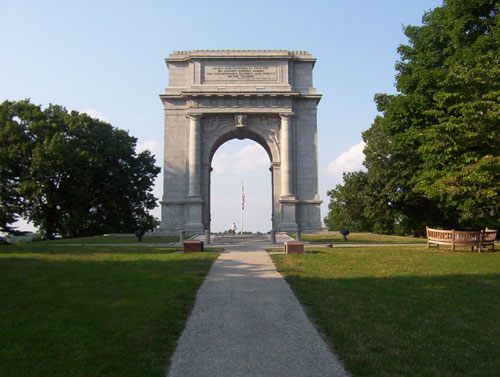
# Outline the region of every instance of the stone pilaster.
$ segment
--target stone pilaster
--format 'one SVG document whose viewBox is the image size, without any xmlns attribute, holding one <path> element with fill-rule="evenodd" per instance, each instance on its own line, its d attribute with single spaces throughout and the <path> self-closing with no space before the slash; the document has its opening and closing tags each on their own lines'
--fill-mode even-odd
<svg viewBox="0 0 500 377">
<path fill-rule="evenodd" d="M 281 197 L 292 197 L 294 193 L 293 190 L 293 127 L 292 121 L 293 113 L 288 113 L 286 114 L 280 114 L 281 118 L 281 143 L 280 147 L 281 161 Z"/>
<path fill-rule="evenodd" d="M 201 115 L 195 114 L 197 115 L 189 115 L 188 117 L 190 121 L 189 130 L 189 177 L 188 196 L 192 197 L 201 196 L 201 180 L 200 182 L 201 174 Z"/>
<path fill-rule="evenodd" d="M 188 185 L 188 195 L 186 199 L 187 218 L 186 231 L 190 233 L 203 232 L 204 228 L 202 218 L 203 200 L 201 196 L 201 150 L 202 146 L 201 141 L 202 136 L 201 133 L 201 114 L 188 114 L 189 122 L 189 162 Z"/>
<path fill-rule="evenodd" d="M 294 179 L 293 175 L 294 171 L 294 154 L 293 123 L 292 118 L 294 114 L 292 113 L 280 114 L 281 118 L 280 158 L 281 168 L 280 166 L 281 179 L 280 212 L 280 223 L 279 230 L 281 231 L 294 232 L 298 227 L 296 217 L 296 207 L 297 201 L 294 194 Z"/>
</svg>

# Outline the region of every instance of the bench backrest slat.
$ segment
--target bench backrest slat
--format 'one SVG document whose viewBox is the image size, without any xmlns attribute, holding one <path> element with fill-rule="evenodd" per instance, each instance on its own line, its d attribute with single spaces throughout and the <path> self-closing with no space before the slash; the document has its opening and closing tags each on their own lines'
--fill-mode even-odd
<svg viewBox="0 0 500 377">
<path fill-rule="evenodd" d="M 456 245 L 465 244 L 469 245 L 475 243 L 479 245 L 493 244 L 496 239 L 497 230 L 488 229 L 479 231 L 467 231 L 445 230 L 432 229 L 427 227 L 426 230 L 428 240 L 432 241 L 449 243 L 452 245 Z"/>
<path fill-rule="evenodd" d="M 483 241 L 487 241 L 492 242 L 496 240 L 497 230 L 494 230 L 486 228 L 486 229 L 483 234 Z"/>
</svg>

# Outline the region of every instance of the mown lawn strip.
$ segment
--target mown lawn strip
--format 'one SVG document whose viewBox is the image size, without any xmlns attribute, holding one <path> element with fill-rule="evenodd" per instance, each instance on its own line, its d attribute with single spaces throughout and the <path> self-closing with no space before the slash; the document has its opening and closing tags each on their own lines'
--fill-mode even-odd
<svg viewBox="0 0 500 377">
<path fill-rule="evenodd" d="M 11 247 L 0 247 L 0 368 L 0 376 L 164 376 L 168 362 L 194 302 L 196 293 L 217 254 L 209 253 L 179 254 L 152 248 L 109 248 L 57 247 L 56 251 L 45 251 L 41 248 Z"/>
<path fill-rule="evenodd" d="M 179 236 L 164 236 L 146 235 L 142 237 L 142 242 L 139 242 L 137 237 L 129 235 L 110 235 L 108 236 L 97 236 L 74 238 L 69 238 L 41 241 L 38 242 L 46 245 L 53 244 L 138 244 L 138 245 L 146 243 L 170 243 L 179 242 Z M 190 236 L 186 236 L 187 240 Z"/>
<path fill-rule="evenodd" d="M 353 243 L 399 243 L 403 244 L 408 243 L 427 243 L 425 238 L 406 237 L 402 236 L 386 235 L 371 233 L 352 233 L 347 236 L 347 243 L 341 234 L 337 232 L 330 232 L 327 234 L 302 234 L 301 237 L 302 241 L 317 243 L 346 243 L 346 244 Z M 291 234 L 289 235 L 295 238 L 295 234 Z"/>
<path fill-rule="evenodd" d="M 350 372 L 357 376 L 383 375 L 388 376 L 478 376 L 495 375 L 500 369 L 498 354 L 500 343 L 500 253 L 447 252 L 406 247 L 374 248 L 358 248 L 316 249 L 317 254 L 295 255 L 272 255 L 273 260 L 311 317 L 330 341 Z"/>
</svg>

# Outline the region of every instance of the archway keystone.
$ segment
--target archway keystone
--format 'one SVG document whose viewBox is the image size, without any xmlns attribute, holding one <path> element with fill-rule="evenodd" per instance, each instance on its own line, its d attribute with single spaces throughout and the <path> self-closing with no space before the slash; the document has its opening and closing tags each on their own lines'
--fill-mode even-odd
<svg viewBox="0 0 500 377">
<path fill-rule="evenodd" d="M 174 52 L 165 60 L 169 70 L 169 86 L 160 97 L 164 105 L 165 125 L 164 148 L 164 191 L 162 201 L 162 221 L 157 233 L 176 234 L 182 229 L 189 233 L 200 232 L 210 228 L 210 179 L 212 158 L 218 148 L 225 142 L 232 139 L 251 139 L 260 144 L 269 155 L 272 180 L 272 227 L 279 231 L 293 231 L 299 228 L 305 231 L 319 230 L 321 226 L 320 207 L 321 202 L 318 192 L 317 109 L 321 95 L 316 94 L 312 81 L 312 70 L 316 61 L 309 53 L 302 51 L 272 50 L 195 50 Z"/>
</svg>

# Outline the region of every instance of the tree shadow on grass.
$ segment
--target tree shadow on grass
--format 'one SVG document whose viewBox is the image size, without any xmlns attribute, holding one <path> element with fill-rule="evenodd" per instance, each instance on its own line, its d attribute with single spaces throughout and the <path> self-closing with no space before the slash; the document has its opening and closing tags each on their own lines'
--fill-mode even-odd
<svg viewBox="0 0 500 377">
<path fill-rule="evenodd" d="M 369 278 L 306 278 L 291 274 L 286 279 L 303 305 L 322 331 L 332 343 L 335 350 L 344 361 L 347 369 L 357 376 L 476 376 L 495 375 L 500 369 L 500 359 L 497 354 L 500 347 L 500 274 L 417 276 Z"/>
<path fill-rule="evenodd" d="M 315 250 L 310 250 L 306 249 L 304 253 L 307 254 L 323 254 L 327 253 L 325 251 Z"/>
</svg>

